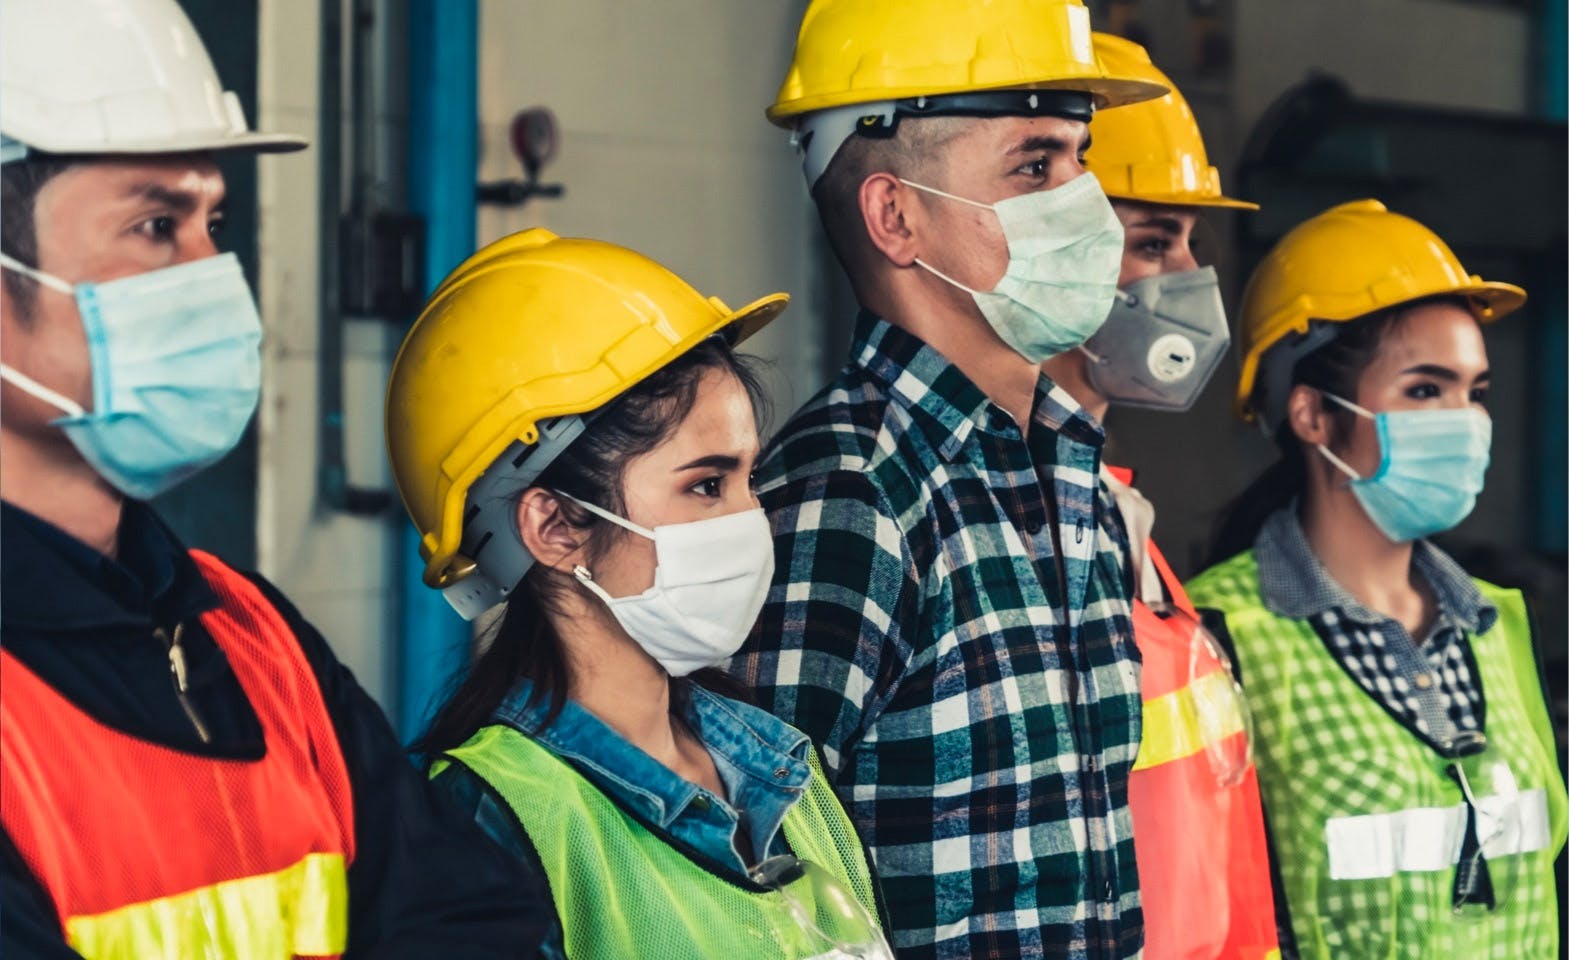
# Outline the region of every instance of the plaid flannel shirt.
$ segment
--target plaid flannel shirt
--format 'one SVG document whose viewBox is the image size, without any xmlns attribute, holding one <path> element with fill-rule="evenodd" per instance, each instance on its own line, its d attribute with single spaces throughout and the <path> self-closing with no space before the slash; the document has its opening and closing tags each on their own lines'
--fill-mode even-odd
<svg viewBox="0 0 1569 960">
<path fill-rule="evenodd" d="M 1126 537 L 1113 504 L 1097 490 L 1102 429 L 1044 376 L 1037 390 L 1028 437 L 957 368 L 913 336 L 876 317 L 861 316 L 850 365 L 784 428 L 759 469 L 759 494 L 775 528 L 777 573 L 758 627 L 731 667 L 764 705 L 820 743 L 835 787 L 874 856 L 900 957 L 1124 958 L 1139 955 L 1144 935 L 1126 794 L 1140 726 L 1139 680 L 1125 575 Z"/>
</svg>

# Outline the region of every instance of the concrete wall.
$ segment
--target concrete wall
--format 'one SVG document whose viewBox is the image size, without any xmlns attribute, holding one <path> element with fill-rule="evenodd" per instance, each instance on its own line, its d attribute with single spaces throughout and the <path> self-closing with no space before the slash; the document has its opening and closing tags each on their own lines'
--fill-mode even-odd
<svg viewBox="0 0 1569 960">
<path fill-rule="evenodd" d="M 259 422 L 257 557 L 259 569 L 274 581 L 322 632 L 372 695 L 389 703 L 393 641 L 394 527 L 385 519 L 354 517 L 329 510 L 317 499 L 319 337 L 318 262 L 329 254 L 319 246 L 319 158 L 313 149 L 299 153 L 263 157 L 259 163 L 259 296 L 265 307 L 264 390 Z M 317 137 L 321 115 L 319 95 L 319 9 L 316 0 L 271 0 L 261 5 L 259 126 Z M 391 347 L 384 327 L 357 322 L 347 330 L 344 393 L 350 474 L 359 485 L 390 485 L 382 438 L 382 399 Z"/>
<path fill-rule="evenodd" d="M 782 416 L 802 403 L 817 385 L 822 364 L 819 316 L 813 311 L 811 241 L 816 222 L 788 137 L 762 117 L 786 70 L 802 3 L 687 0 L 631 4 L 615 0 L 585 0 L 547 4 L 483 0 L 481 7 L 481 178 L 516 177 L 520 168 L 509 146 L 508 124 L 517 110 L 542 104 L 555 112 L 563 134 L 560 154 L 543 178 L 567 186 L 563 200 L 535 200 L 522 208 L 481 208 L 478 230 L 481 243 L 531 226 L 616 242 L 661 260 L 707 295 L 718 295 L 734 308 L 774 291 L 789 291 L 796 298 L 783 316 L 748 345 L 747 350 L 776 362 L 768 378 Z"/>
</svg>

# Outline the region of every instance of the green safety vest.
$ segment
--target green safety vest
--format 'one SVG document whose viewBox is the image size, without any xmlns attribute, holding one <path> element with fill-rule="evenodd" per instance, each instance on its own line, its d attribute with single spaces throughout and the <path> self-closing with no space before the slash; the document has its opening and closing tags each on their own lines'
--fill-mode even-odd
<svg viewBox="0 0 1569 960">
<path fill-rule="evenodd" d="M 570 765 L 511 726 L 488 725 L 445 757 L 463 764 L 488 783 L 512 809 L 536 851 L 547 876 L 568 956 L 576 958 L 773 958 L 792 960 L 835 955 L 821 937 L 808 934 L 794 917 L 786 896 L 751 883 L 740 871 L 693 857 L 619 806 Z M 782 831 L 794 855 L 823 869 L 875 919 L 877 913 L 872 881 L 859 839 L 812 755 L 809 785 L 784 817 Z M 786 889 L 826 935 L 848 943 L 863 943 L 867 932 L 845 919 L 803 878 Z"/>
<path fill-rule="evenodd" d="M 1486 753 L 1462 762 L 1483 811 L 1498 792 L 1486 775 L 1503 759 L 1513 780 L 1508 831 L 1489 830 L 1497 845 L 1486 858 L 1499 898 L 1493 911 L 1457 916 L 1452 905 L 1456 861 L 1466 830 L 1465 796 L 1448 769 L 1454 765 L 1397 721 L 1350 677 L 1307 620 L 1279 618 L 1263 605 L 1256 558 L 1249 551 L 1210 569 L 1187 586 L 1193 604 L 1224 613 L 1255 726 L 1255 751 L 1263 799 L 1299 949 L 1305 958 L 1557 958 L 1559 935 L 1553 860 L 1565 843 L 1567 797 L 1533 655 L 1525 605 L 1519 592 L 1476 581 L 1499 615 L 1494 628 L 1470 640 L 1485 700 Z"/>
</svg>

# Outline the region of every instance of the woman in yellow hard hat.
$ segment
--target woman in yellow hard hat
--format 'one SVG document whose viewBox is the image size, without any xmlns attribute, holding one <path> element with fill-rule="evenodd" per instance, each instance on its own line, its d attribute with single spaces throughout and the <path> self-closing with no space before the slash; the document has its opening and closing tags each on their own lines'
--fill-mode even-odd
<svg viewBox="0 0 1569 960">
<path fill-rule="evenodd" d="M 1142 743 L 1128 783 L 1128 797 L 1145 918 L 1145 955 L 1151 960 L 1202 957 L 1262 960 L 1279 956 L 1272 883 L 1256 773 L 1249 760 L 1245 714 L 1223 654 L 1200 624 L 1184 590 L 1153 541 L 1154 506 L 1133 487 L 1131 472 L 1103 465 L 1099 495 L 1114 504 L 1129 533 L 1134 638 L 1141 655 Z M 1099 180 L 1125 230 L 1116 300 L 1106 321 L 1082 348 L 1058 354 L 1042 363 L 1044 372 L 1102 422 L 1113 404 L 1181 412 L 1192 406 L 1226 352 L 1229 332 L 1216 270 L 1196 262 L 1194 232 L 1207 209 L 1256 209 L 1257 205 L 1225 196 L 1188 102 L 1137 43 L 1096 32 L 1093 51 L 1107 71 L 1171 87 L 1165 96 L 1097 115 L 1084 165 Z"/>
<path fill-rule="evenodd" d="M 1552 863 L 1566 836 L 1566 801 L 1522 595 L 1471 578 L 1425 537 L 1453 528 L 1470 512 L 1490 458 L 1491 424 L 1485 406 L 1490 374 L 1481 328 L 1521 306 L 1523 289 L 1469 275 L 1445 244 L 1423 225 L 1367 199 L 1335 207 L 1290 231 L 1256 270 L 1244 295 L 1238 411 L 1276 437 L 1283 459 L 1246 493 L 1220 538 L 1225 559 L 1188 584 L 1189 596 L 1232 647 L 1253 716 L 1259 779 L 1297 946 L 1304 957 L 1557 957 L 1559 933 Z"/>
<path fill-rule="evenodd" d="M 718 670 L 751 629 L 774 572 L 772 537 L 749 480 L 759 443 L 754 415 L 757 382 L 731 346 L 779 314 L 788 298 L 774 294 L 735 312 L 647 258 L 610 244 L 530 230 L 485 247 L 447 278 L 413 326 L 393 366 L 387 408 L 388 443 L 397 486 L 422 536 L 428 580 L 467 617 L 505 605 L 490 643 L 422 740 L 437 783 L 465 806 L 496 840 L 547 878 L 560 926 L 546 952 L 575 957 L 711 957 L 741 947 L 746 956 L 797 958 L 823 955 L 886 956 L 864 853 L 804 734 L 722 692 L 731 688 Z"/>
</svg>

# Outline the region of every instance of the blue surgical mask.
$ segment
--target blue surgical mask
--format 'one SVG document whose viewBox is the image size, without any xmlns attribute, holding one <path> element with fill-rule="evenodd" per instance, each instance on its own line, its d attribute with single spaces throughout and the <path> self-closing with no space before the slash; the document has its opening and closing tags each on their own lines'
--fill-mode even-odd
<svg viewBox="0 0 1569 960">
<path fill-rule="evenodd" d="M 75 298 L 86 335 L 93 385 L 93 403 L 91 411 L 8 366 L 0 365 L 0 378 L 66 414 L 55 422 L 103 479 L 131 498 L 148 499 L 166 491 L 224 456 L 237 444 L 256 409 L 260 388 L 260 345 L 262 332 L 256 306 L 236 256 L 225 254 L 108 282 L 71 284 L 0 254 L 0 265 Z"/>
<path fill-rule="evenodd" d="M 1454 528 L 1471 513 L 1490 461 L 1491 419 L 1476 407 L 1374 413 L 1327 392 L 1323 395 L 1358 415 L 1375 421 L 1382 458 L 1375 474 L 1364 478 L 1320 443 L 1318 451 L 1351 479 L 1351 489 L 1372 521 L 1393 542 L 1409 542 Z"/>
<path fill-rule="evenodd" d="M 1034 364 L 1080 346 L 1106 321 L 1116 295 L 1124 238 L 1121 224 L 1095 176 L 1084 174 L 1055 189 L 1032 192 L 994 204 L 984 204 L 905 180 L 900 181 L 914 189 L 995 212 L 1007 241 L 1009 261 L 1004 275 L 992 291 L 975 291 L 919 259 L 914 262 L 941 279 L 971 294 L 986 320 L 1005 343 Z"/>
</svg>

